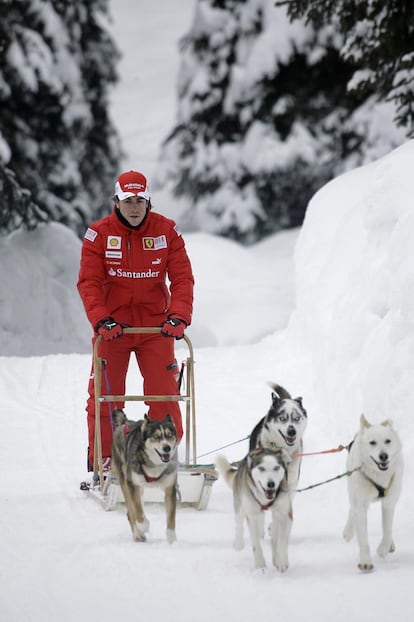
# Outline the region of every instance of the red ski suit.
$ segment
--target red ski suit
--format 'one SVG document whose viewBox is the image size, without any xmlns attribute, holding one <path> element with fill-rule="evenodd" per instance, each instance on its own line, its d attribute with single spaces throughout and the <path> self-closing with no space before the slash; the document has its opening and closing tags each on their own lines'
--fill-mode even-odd
<svg viewBox="0 0 414 622">
<path fill-rule="evenodd" d="M 85 235 L 82 248 L 78 286 L 87 316 L 94 329 L 102 319 L 111 317 L 123 325 L 153 327 L 162 325 L 169 315 L 173 315 L 185 321 L 187 325 L 191 324 L 194 280 L 190 261 L 187 255 L 183 239 L 176 229 L 174 221 L 150 210 L 138 228 L 125 226 L 118 217 L 115 208 L 112 214 L 90 225 Z M 100 343 L 99 355 L 106 361 L 106 370 L 102 378 L 102 394 L 124 395 L 130 354 L 134 352 L 143 380 L 143 390 L 145 395 L 156 394 L 174 395 L 179 393 L 177 381 L 179 372 L 174 352 L 174 339 L 157 334 L 134 335 L 124 335 L 112 341 Z M 173 416 L 178 438 L 182 438 L 183 432 L 180 408 L 178 402 L 150 402 L 148 415 L 154 419 L 162 419 L 168 412 Z M 89 397 L 86 405 L 89 442 L 88 469 L 93 470 L 95 422 L 95 406 L 93 368 L 88 387 Z M 103 402 L 101 415 L 102 457 L 111 456 L 112 434 L 110 405 Z M 125 403 L 118 403 L 111 406 L 121 408 Z M 170 283 L 168 288 L 166 282 L 167 276 Z"/>
</svg>

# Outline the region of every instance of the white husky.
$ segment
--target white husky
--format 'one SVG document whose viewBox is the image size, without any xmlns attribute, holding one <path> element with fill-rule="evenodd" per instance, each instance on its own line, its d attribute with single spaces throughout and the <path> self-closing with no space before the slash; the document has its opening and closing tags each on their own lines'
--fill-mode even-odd
<svg viewBox="0 0 414 622">
<path fill-rule="evenodd" d="M 393 428 L 391 420 L 387 420 L 377 425 L 371 425 L 362 414 L 360 422 L 360 429 L 350 447 L 347 463 L 348 470 L 352 472 L 348 481 L 348 487 L 350 506 L 349 516 L 342 535 L 346 541 L 350 541 L 356 531 L 359 548 L 359 562 L 358 567 L 363 571 L 369 571 L 373 569 L 368 540 L 367 515 L 370 503 L 379 500 L 382 508 L 382 539 L 377 549 L 378 556 L 384 557 L 395 550 L 392 534 L 393 517 L 396 503 L 400 495 L 403 466 L 400 438 Z"/>
</svg>

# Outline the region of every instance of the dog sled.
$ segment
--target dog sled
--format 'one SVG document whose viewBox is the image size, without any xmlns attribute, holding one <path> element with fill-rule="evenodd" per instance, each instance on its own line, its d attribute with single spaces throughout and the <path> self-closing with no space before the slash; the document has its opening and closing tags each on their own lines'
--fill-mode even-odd
<svg viewBox="0 0 414 622">
<path fill-rule="evenodd" d="M 181 401 L 185 403 L 185 462 L 179 464 L 177 474 L 178 504 L 182 506 L 191 506 L 199 510 L 207 509 L 213 483 L 218 479 L 218 474 L 213 464 L 196 464 L 196 423 L 195 400 L 194 365 L 193 347 L 189 337 L 185 334 L 183 340 L 186 344 L 188 351 L 186 359 L 183 363 L 185 374 L 183 372 L 184 388 L 179 395 L 119 395 L 101 394 L 103 360 L 99 355 L 99 344 L 102 339 L 99 335 L 95 341 L 93 353 L 95 398 L 95 459 L 93 479 L 93 484 L 88 487 L 87 492 L 107 511 L 114 509 L 117 504 L 124 501 L 122 492 L 118 480 L 109 474 L 105 480 L 103 471 L 100 414 L 101 404 L 105 402 L 109 403 L 135 401 Z M 164 503 L 164 493 L 160 488 L 144 486 L 143 491 L 143 501 L 150 503 Z M 125 333 L 148 334 L 161 332 L 161 328 L 143 327 L 132 327 L 123 329 Z"/>
</svg>

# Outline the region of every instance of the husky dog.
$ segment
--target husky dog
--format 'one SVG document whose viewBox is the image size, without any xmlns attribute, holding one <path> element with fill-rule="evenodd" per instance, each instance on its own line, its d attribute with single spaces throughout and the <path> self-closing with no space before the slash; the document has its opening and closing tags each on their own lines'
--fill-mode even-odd
<svg viewBox="0 0 414 622">
<path fill-rule="evenodd" d="M 343 532 L 343 536 L 346 541 L 350 541 L 356 531 L 359 548 L 359 569 L 363 571 L 370 571 L 374 568 L 369 549 L 367 527 L 367 518 L 368 508 L 371 502 L 379 500 L 381 504 L 382 514 L 382 539 L 377 549 L 378 556 L 384 557 L 395 550 L 392 534 L 392 529 L 395 506 L 400 494 L 403 468 L 400 438 L 393 428 L 391 419 L 377 425 L 371 425 L 362 414 L 360 421 L 360 429 L 350 447 L 347 462 L 347 468 L 351 473 L 348 480 L 348 487 L 350 506 L 349 517 Z"/>
<path fill-rule="evenodd" d="M 118 478 L 126 502 L 128 519 L 131 527 L 133 537 L 135 541 L 146 541 L 145 533 L 149 527 L 149 523 L 144 513 L 142 498 L 142 488 L 146 486 L 155 486 L 164 488 L 167 520 L 167 541 L 172 544 L 176 539 L 175 527 L 177 486 L 176 430 L 172 418 L 169 414 L 161 421 L 150 420 L 146 414 L 144 420 L 136 421 L 127 421 L 125 414 L 122 410 L 116 409 L 113 414 L 113 418 L 116 428 L 114 432 L 112 450 L 111 476 Z"/>
<path fill-rule="evenodd" d="M 260 540 L 262 527 L 262 515 L 265 510 L 270 510 L 272 515 L 271 535 L 272 555 L 273 564 L 279 571 L 284 572 L 288 567 L 288 543 L 293 520 L 290 497 L 286 484 L 287 476 L 287 464 L 290 459 L 289 455 L 282 449 L 257 448 L 249 453 L 238 465 L 237 469 L 232 468 L 225 456 L 219 455 L 216 460 L 216 464 L 226 483 L 232 488 L 236 528 L 234 546 L 236 550 L 241 550 L 244 545 L 243 526 L 245 518 L 249 529 L 254 558 L 255 568 L 264 570 L 266 565 Z"/>
<path fill-rule="evenodd" d="M 307 423 L 307 414 L 302 404 L 302 398 L 293 399 L 287 390 L 277 384 L 270 384 L 272 390 L 272 404 L 267 414 L 256 425 L 250 435 L 249 447 L 250 451 L 257 447 L 282 448 L 288 452 L 291 458 L 288 468 L 288 487 L 292 491 L 296 488 L 299 477 L 301 460 L 300 454 L 303 447 L 302 439 Z"/>
</svg>

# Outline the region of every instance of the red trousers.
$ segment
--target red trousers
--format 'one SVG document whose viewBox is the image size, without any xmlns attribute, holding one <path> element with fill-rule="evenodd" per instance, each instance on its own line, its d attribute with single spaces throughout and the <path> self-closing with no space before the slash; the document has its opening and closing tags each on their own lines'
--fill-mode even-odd
<svg viewBox="0 0 414 622">
<path fill-rule="evenodd" d="M 100 341 L 98 354 L 105 362 L 102 368 L 101 394 L 120 395 L 125 395 L 126 379 L 131 353 L 135 355 L 143 380 L 143 395 L 175 395 L 179 394 L 178 382 L 179 378 L 179 371 L 174 352 L 174 339 L 165 337 L 159 334 L 125 334 L 121 337 L 109 342 Z M 161 402 L 145 402 L 149 407 L 148 415 L 150 419 L 161 420 L 169 413 L 172 417 L 176 428 L 178 441 L 182 439 L 183 433 L 181 410 L 178 402 Z M 113 403 L 101 402 L 100 416 L 102 447 L 102 457 L 110 457 L 112 452 L 112 429 L 111 412 L 116 408 L 124 408 L 124 402 Z M 89 449 L 88 454 L 88 470 L 93 470 L 95 437 L 95 404 L 94 373 L 93 365 L 88 387 L 89 396 L 86 407 L 87 415 Z M 129 393 L 139 394 L 138 390 Z"/>
</svg>

